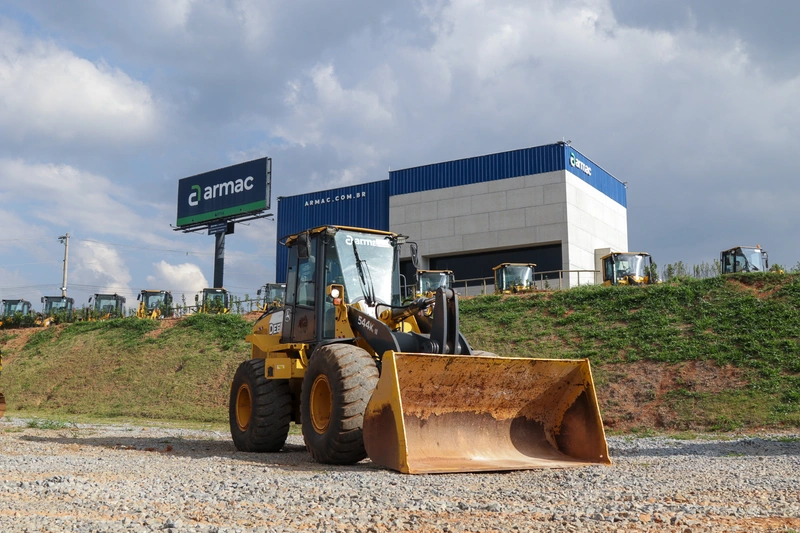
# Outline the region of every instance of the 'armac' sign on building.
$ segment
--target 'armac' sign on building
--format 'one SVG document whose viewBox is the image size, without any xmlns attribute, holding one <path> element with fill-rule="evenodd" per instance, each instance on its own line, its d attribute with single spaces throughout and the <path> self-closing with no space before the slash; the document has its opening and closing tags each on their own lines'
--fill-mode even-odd
<svg viewBox="0 0 800 533">
<path fill-rule="evenodd" d="M 360 191 L 362 192 L 350 193 L 306 200 L 304 206 L 305 207 L 310 207 L 327 204 L 334 202 L 348 201 L 357 199 L 366 198 L 366 191 Z"/>
</svg>

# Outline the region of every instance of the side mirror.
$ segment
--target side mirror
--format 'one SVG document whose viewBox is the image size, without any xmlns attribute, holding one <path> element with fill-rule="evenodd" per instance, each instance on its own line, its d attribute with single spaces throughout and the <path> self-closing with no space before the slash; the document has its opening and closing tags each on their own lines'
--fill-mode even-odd
<svg viewBox="0 0 800 533">
<path fill-rule="evenodd" d="M 262 292 L 261 288 L 260 290 L 259 288 L 257 291 L 257 296 L 260 296 Z"/>
<path fill-rule="evenodd" d="M 41 297 L 40 302 L 43 303 L 44 303 L 44 297 Z"/>
<path fill-rule="evenodd" d="M 413 265 L 415 269 L 419 269 L 419 264 L 418 247 L 417 243 L 413 242 L 408 242 L 410 248 L 412 265 Z"/>
<path fill-rule="evenodd" d="M 297 241 L 298 253 L 298 258 L 305 259 L 309 257 L 309 237 L 308 232 L 298 235 Z"/>
<path fill-rule="evenodd" d="M 138 294 L 137 296 L 137 300 L 138 302 L 141 298 L 141 294 Z"/>
</svg>

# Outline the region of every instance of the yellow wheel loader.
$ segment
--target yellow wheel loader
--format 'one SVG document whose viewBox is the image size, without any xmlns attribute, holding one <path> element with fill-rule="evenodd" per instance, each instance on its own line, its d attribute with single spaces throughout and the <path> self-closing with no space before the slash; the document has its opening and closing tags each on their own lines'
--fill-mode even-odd
<svg viewBox="0 0 800 533">
<path fill-rule="evenodd" d="M 1 303 L 2 311 L 2 315 L 0 315 L 0 327 L 5 323 L 7 327 L 26 327 L 35 325 L 36 317 L 33 316 L 31 302 L 23 299 L 3 299 Z"/>
<path fill-rule="evenodd" d="M 435 293 L 438 288 L 452 289 L 455 283 L 453 271 L 448 270 L 417 270 L 417 274 L 416 297 L 430 297 Z"/>
<path fill-rule="evenodd" d="M 43 306 L 41 321 L 41 325 L 46 327 L 59 322 L 59 320 L 71 321 L 73 319 L 74 303 L 74 299 L 63 296 L 45 296 L 40 299 Z"/>
<path fill-rule="evenodd" d="M 651 276 L 652 264 L 652 258 L 648 253 L 640 252 L 613 252 L 602 257 L 601 260 L 604 286 L 619 285 L 641 285 L 654 283 L 655 279 Z"/>
<path fill-rule="evenodd" d="M 246 339 L 252 346 L 251 358 L 239 366 L 231 383 L 229 413 L 231 436 L 237 449 L 250 452 L 278 452 L 285 443 L 291 422 L 301 424 L 306 447 L 316 461 L 331 464 L 352 464 L 368 457 L 376 464 L 405 473 L 496 471 L 611 463 L 588 360 L 553 360 L 501 357 L 473 350 L 459 330 L 458 296 L 452 290 L 439 288 L 433 296 L 401 305 L 399 250 L 406 238 L 391 232 L 336 226 L 322 226 L 282 239 L 288 248 L 287 287 L 284 307 L 264 313 Z M 419 313 L 430 306 L 435 310 L 429 318 Z"/>
<path fill-rule="evenodd" d="M 263 291 L 264 298 L 263 299 L 263 304 L 260 309 L 265 312 L 282 306 L 285 298 L 286 284 L 282 283 L 269 283 L 257 290 L 257 296 L 261 296 Z"/>
<path fill-rule="evenodd" d="M 171 317 L 173 316 L 172 298 L 171 291 L 161 290 L 142 290 L 136 299 L 139 301 L 136 314 L 137 318 L 148 318 L 156 320 Z"/>
<path fill-rule="evenodd" d="M 202 301 L 200 301 L 198 295 L 195 295 L 195 300 L 198 312 L 213 314 L 226 314 L 230 312 L 230 296 L 227 290 L 223 288 L 204 288 L 202 294 Z"/>
<path fill-rule="evenodd" d="M 91 305 L 93 303 L 92 307 L 86 310 L 86 318 L 88 321 L 101 320 L 124 317 L 125 315 L 125 308 L 126 298 L 115 293 L 111 294 L 107 294 L 97 293 L 90 297 L 88 301 Z"/>
<path fill-rule="evenodd" d="M 503 263 L 493 268 L 495 281 L 495 294 L 515 294 L 535 292 L 534 275 L 536 264 L 528 263 Z"/>
<path fill-rule="evenodd" d="M 769 270 L 768 253 L 759 246 L 738 246 L 721 252 L 720 259 L 722 274 L 726 274 L 744 272 L 765 272 Z"/>
</svg>

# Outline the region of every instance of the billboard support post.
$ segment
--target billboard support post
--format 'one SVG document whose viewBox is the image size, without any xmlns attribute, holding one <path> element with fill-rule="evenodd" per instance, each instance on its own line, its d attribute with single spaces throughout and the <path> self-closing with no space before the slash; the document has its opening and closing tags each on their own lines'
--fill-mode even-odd
<svg viewBox="0 0 800 533">
<path fill-rule="evenodd" d="M 214 274 L 214 281 L 213 288 L 223 288 L 224 260 L 225 236 L 225 232 L 215 233 L 215 251 Z"/>
</svg>

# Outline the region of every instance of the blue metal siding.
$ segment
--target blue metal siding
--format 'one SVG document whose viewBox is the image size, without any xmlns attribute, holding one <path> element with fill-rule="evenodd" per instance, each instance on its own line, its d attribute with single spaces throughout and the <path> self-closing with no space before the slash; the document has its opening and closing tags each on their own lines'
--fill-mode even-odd
<svg viewBox="0 0 800 533">
<path fill-rule="evenodd" d="M 565 167 L 569 172 L 578 177 L 621 205 L 627 208 L 627 190 L 625 185 L 621 182 L 578 151 L 569 146 L 564 146 L 564 155 Z"/>
<path fill-rule="evenodd" d="M 565 170 L 565 161 L 563 153 L 563 146 L 554 144 L 440 163 L 394 171 L 390 171 L 390 195 L 398 195 L 509 178 L 561 170 Z"/>
<path fill-rule="evenodd" d="M 548 145 L 505 152 L 393 171 L 389 173 L 389 195 L 398 195 L 529 175 L 564 170 L 568 170 L 611 198 L 626 207 L 626 190 L 624 184 L 571 147 L 561 144 Z M 570 153 L 576 154 L 592 168 L 592 174 L 588 175 L 570 164 Z"/>
<path fill-rule="evenodd" d="M 326 225 L 342 225 L 384 230 L 389 230 L 389 179 L 363 184 L 287 197 L 279 197 L 277 211 L 277 236 L 278 240 L 310 228 Z M 288 250 L 278 242 L 276 252 L 276 282 L 285 283 Z"/>
</svg>

